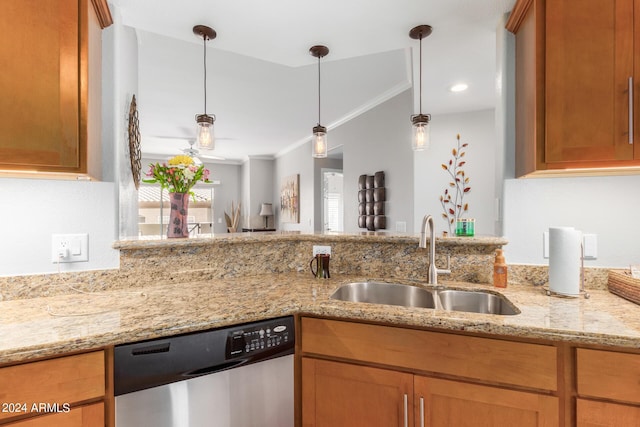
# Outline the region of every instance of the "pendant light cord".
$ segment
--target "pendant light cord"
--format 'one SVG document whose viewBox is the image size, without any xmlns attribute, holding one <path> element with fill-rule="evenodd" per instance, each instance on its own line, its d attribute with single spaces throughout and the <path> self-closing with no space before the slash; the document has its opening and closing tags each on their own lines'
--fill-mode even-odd
<svg viewBox="0 0 640 427">
<path fill-rule="evenodd" d="M 319 54 L 318 59 L 318 126 L 320 126 L 321 120 L 321 115 L 320 117 L 321 111 L 321 79 L 320 72 L 321 74 L 320 60 L 321 58 Z"/>
<path fill-rule="evenodd" d="M 204 56 L 204 109 L 204 113 L 206 116 L 207 112 L 207 77 L 206 56 L 206 44 L 207 36 L 203 35 Z"/>
<path fill-rule="evenodd" d="M 420 34 L 419 45 L 420 52 L 419 53 L 419 110 L 421 116 L 422 114 L 422 108 L 421 110 L 422 104 L 422 37 L 423 39 L 422 34 Z"/>
</svg>

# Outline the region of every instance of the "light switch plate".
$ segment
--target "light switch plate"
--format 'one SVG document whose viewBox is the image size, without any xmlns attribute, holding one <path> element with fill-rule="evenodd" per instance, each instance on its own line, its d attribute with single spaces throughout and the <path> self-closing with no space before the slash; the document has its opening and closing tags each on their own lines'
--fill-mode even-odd
<svg viewBox="0 0 640 427">
<path fill-rule="evenodd" d="M 597 234 L 583 234 L 583 248 L 584 252 L 583 253 L 584 259 L 597 259 Z"/>
<path fill-rule="evenodd" d="M 543 232 L 543 258 L 549 258 L 549 233 L 550 232 L 547 231 Z"/>
</svg>

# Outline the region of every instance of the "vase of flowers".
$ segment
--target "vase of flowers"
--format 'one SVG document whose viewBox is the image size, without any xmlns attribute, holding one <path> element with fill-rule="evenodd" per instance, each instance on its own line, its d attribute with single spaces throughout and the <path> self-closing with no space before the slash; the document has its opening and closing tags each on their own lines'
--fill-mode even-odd
<svg viewBox="0 0 640 427">
<path fill-rule="evenodd" d="M 189 195 L 194 196 L 192 188 L 198 182 L 209 182 L 209 170 L 202 165 L 196 165 L 192 157 L 185 155 L 179 155 L 170 159 L 165 163 L 161 163 L 150 164 L 150 168 L 146 175 L 148 178 L 142 181 L 146 183 L 159 183 L 163 189 L 168 189 L 170 197 L 170 216 L 167 231 L 167 237 L 171 238 L 178 237 L 188 237 L 188 215 Z"/>
</svg>

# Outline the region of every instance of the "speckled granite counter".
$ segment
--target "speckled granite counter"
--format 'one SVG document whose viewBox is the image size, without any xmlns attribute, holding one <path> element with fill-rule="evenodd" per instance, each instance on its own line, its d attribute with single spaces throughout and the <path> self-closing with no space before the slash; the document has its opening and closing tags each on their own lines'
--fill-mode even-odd
<svg viewBox="0 0 640 427">
<path fill-rule="evenodd" d="M 134 289 L 104 291 L 91 294 L 80 293 L 0 302 L 0 363 L 9 363 L 81 350 L 200 330 L 296 313 L 307 313 L 325 316 L 449 330 L 457 330 L 525 338 L 536 338 L 635 348 L 640 348 L 640 307 L 604 291 L 592 290 L 590 299 L 549 297 L 540 288 L 529 286 L 511 286 L 501 292 L 521 310 L 521 314 L 514 316 L 501 316 L 335 301 L 328 297 L 340 284 L 367 279 L 362 276 L 337 276 L 328 280 L 315 280 L 306 272 L 215 279 L 204 281 L 177 283 L 172 281 Z M 456 284 L 451 285 L 494 289 L 489 286 Z"/>
</svg>

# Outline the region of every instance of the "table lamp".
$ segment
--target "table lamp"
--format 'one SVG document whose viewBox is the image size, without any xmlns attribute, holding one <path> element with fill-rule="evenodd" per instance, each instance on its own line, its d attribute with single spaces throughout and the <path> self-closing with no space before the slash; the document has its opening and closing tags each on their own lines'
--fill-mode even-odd
<svg viewBox="0 0 640 427">
<path fill-rule="evenodd" d="M 265 224 L 264 229 L 268 228 L 268 217 L 273 215 L 272 203 L 263 203 L 261 206 L 261 210 L 259 214 L 261 216 L 265 217 Z"/>
</svg>

